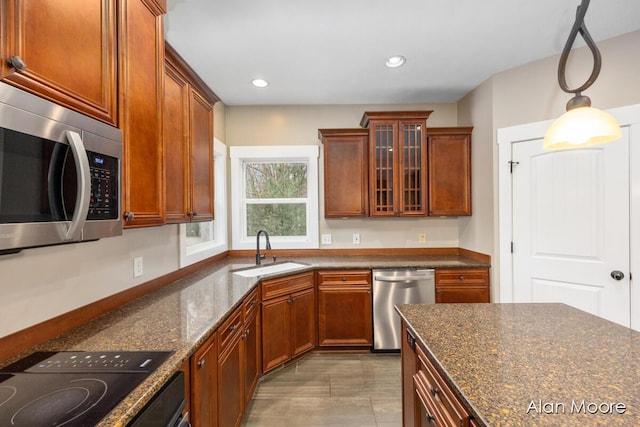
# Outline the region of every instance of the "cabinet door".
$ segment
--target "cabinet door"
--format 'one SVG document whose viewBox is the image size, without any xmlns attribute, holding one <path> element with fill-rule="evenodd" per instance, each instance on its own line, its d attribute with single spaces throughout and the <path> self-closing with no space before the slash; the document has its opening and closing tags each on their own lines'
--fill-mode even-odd
<svg viewBox="0 0 640 427">
<path fill-rule="evenodd" d="M 292 345 L 291 354 L 293 358 L 312 349 L 316 346 L 316 337 L 315 290 L 311 288 L 291 295 L 291 339 Z"/>
<path fill-rule="evenodd" d="M 268 299 L 262 303 L 262 345 L 263 373 L 274 368 L 291 359 L 291 301 L 289 295 Z"/>
<path fill-rule="evenodd" d="M 197 350 L 191 358 L 191 412 L 190 419 L 194 427 L 215 427 L 217 424 L 217 357 L 217 338 L 214 334 Z"/>
<path fill-rule="evenodd" d="M 471 157 L 470 153 L 471 145 L 470 128 L 461 128 L 463 133 L 454 133 L 455 129 L 452 129 L 450 134 L 431 134 L 428 139 L 429 179 L 429 214 L 434 216 L 461 215 L 471 215 Z"/>
<path fill-rule="evenodd" d="M 257 311 L 253 311 L 251 315 L 245 321 L 245 329 L 243 337 L 245 349 L 244 354 L 245 358 L 244 397 L 245 404 L 248 404 L 251 399 L 261 373 L 261 361 L 260 318 Z"/>
<path fill-rule="evenodd" d="M 80 8 L 78 0 L 6 0 L 3 7 L 1 21 L 2 42 L 0 46 L 1 58 L 0 72 L 4 81 L 28 91 L 113 125 L 117 125 L 116 44 L 116 17 L 115 2 L 108 0 L 83 0 Z M 7 63 L 13 57 L 19 57 L 26 67 L 21 71 Z"/>
<path fill-rule="evenodd" d="M 228 344 L 221 349 L 218 362 L 218 381 L 217 404 L 220 409 L 218 412 L 218 427 L 234 427 L 240 425 L 244 406 L 243 391 L 243 382 L 242 361 L 243 357 L 240 334 L 236 333 Z"/>
<path fill-rule="evenodd" d="M 163 141 L 165 178 L 164 179 L 165 213 L 167 223 L 182 223 L 187 222 L 191 219 L 187 214 L 189 210 L 189 154 L 189 87 L 187 82 L 173 66 L 167 60 L 165 63 L 163 127 Z"/>
<path fill-rule="evenodd" d="M 417 357 L 415 353 L 415 338 L 408 333 L 406 324 L 402 321 L 401 334 L 402 332 L 401 346 L 402 392 L 402 401 L 403 427 L 412 427 L 416 426 L 414 412 L 416 396 L 414 392 L 414 383 L 413 379 L 414 375 L 417 371 Z"/>
<path fill-rule="evenodd" d="M 397 152 L 398 124 L 397 120 L 377 120 L 371 124 L 370 135 L 369 155 L 370 169 L 369 183 L 370 194 L 369 196 L 371 205 L 370 210 L 370 216 L 396 216 L 397 212 L 397 179 L 396 174 Z"/>
<path fill-rule="evenodd" d="M 364 129 L 320 129 L 319 133 L 324 147 L 324 213 L 326 218 L 347 217 L 363 217 L 368 215 L 369 206 L 368 171 L 368 131 Z"/>
<path fill-rule="evenodd" d="M 372 302 L 370 278 L 370 271 L 318 271 L 318 346 L 370 346 L 372 342 Z"/>
<path fill-rule="evenodd" d="M 125 227 L 134 227 L 156 225 L 163 225 L 164 219 L 162 137 L 162 80 L 164 57 L 164 48 L 161 11 L 151 0 L 119 0 L 119 5 L 120 93 L 120 122 L 123 133 L 123 179 L 122 186 Z"/>
<path fill-rule="evenodd" d="M 191 200 L 191 219 L 195 221 L 211 221 L 214 217 L 214 174 L 213 166 L 214 162 L 213 129 L 213 106 L 198 92 L 192 87 L 190 91 L 190 164 L 191 186 L 190 190 Z"/>
<path fill-rule="evenodd" d="M 398 191 L 398 207 L 399 215 L 406 216 L 423 216 L 427 214 L 427 171 L 427 157 L 425 132 L 426 124 L 425 120 L 411 121 L 401 120 L 399 124 L 397 149 L 398 155 Z"/>
</svg>

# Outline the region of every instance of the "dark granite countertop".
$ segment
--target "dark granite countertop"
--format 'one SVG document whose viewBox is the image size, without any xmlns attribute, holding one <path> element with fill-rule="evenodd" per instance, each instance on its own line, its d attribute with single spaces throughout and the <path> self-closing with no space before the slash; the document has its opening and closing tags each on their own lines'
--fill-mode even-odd
<svg viewBox="0 0 640 427">
<path fill-rule="evenodd" d="M 102 420 L 99 426 L 122 426 L 129 422 L 182 364 L 216 329 L 258 283 L 260 278 L 246 278 L 233 274 L 234 270 L 255 266 L 253 258 L 230 258 L 202 269 L 160 290 L 132 302 L 10 359 L 0 362 L 0 368 L 35 351 L 104 351 L 169 350 L 174 352 L 169 359 L 143 382 Z M 283 257 L 277 261 L 294 260 L 308 265 L 296 271 L 271 275 L 262 277 L 274 277 L 317 269 L 424 267 L 436 268 L 449 267 L 463 268 L 484 267 L 489 265 L 470 258 L 452 255 L 398 256 L 388 256 Z"/>
<path fill-rule="evenodd" d="M 439 304 L 435 305 L 401 305 L 397 309 L 453 390 L 464 402 L 482 426 L 640 426 L 640 333 L 563 304 Z M 624 414 L 618 414 L 620 407 L 611 403 L 624 405 Z"/>
</svg>

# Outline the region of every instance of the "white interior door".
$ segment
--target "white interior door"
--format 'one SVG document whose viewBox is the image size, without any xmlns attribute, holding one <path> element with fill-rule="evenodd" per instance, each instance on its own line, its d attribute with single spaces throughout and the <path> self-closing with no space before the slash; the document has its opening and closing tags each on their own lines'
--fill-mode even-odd
<svg viewBox="0 0 640 427">
<path fill-rule="evenodd" d="M 512 176 L 513 266 L 513 302 L 562 302 L 626 326 L 630 326 L 629 187 L 629 131 L 623 127 L 623 137 L 617 142 L 578 150 L 558 151 L 546 151 L 542 149 L 542 139 L 511 143 L 514 164 Z M 614 271 L 620 271 L 625 277 L 612 278 Z"/>
</svg>

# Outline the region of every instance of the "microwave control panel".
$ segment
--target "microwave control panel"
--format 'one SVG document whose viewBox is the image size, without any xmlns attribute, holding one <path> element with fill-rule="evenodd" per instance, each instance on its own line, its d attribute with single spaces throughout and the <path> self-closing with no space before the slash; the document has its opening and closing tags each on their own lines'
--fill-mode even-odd
<svg viewBox="0 0 640 427">
<path fill-rule="evenodd" d="M 118 159 L 113 157 L 93 152 L 87 151 L 90 169 L 91 179 L 91 195 L 89 209 L 87 219 L 93 220 L 108 219 L 117 219 L 119 213 L 118 198 L 119 186 Z"/>
</svg>

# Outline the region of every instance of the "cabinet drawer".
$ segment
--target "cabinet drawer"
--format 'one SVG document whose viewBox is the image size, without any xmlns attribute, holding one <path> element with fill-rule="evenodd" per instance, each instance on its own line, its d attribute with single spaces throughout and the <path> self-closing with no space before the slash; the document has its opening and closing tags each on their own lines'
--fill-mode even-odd
<svg viewBox="0 0 640 427">
<path fill-rule="evenodd" d="M 301 290 L 313 287 L 314 283 L 313 276 L 314 272 L 306 272 L 300 274 L 264 281 L 262 284 L 262 294 L 263 300 L 292 293 Z"/>
<path fill-rule="evenodd" d="M 435 284 L 487 284 L 489 281 L 489 276 L 488 269 L 463 269 L 441 270 L 437 269 L 435 273 Z"/>
<path fill-rule="evenodd" d="M 420 347 L 416 345 L 416 351 L 418 359 L 418 371 L 416 375 L 424 385 L 431 401 L 433 402 L 435 410 L 435 416 L 441 425 L 452 426 L 461 426 L 469 424 L 470 415 L 463 406 L 446 383 L 438 373 L 434 367 Z"/>
<path fill-rule="evenodd" d="M 248 319 L 256 312 L 259 307 L 259 298 L 258 287 L 246 297 L 243 304 L 244 315 L 244 319 Z"/>
<path fill-rule="evenodd" d="M 243 319 L 243 312 L 242 308 L 237 308 L 229 318 L 225 320 L 223 324 L 218 328 L 218 344 L 219 342 L 218 350 L 218 354 L 222 354 L 226 346 L 231 342 L 235 335 L 239 333 L 242 329 Z"/>
<path fill-rule="evenodd" d="M 318 282 L 320 286 L 325 285 L 331 285 L 333 286 L 342 284 L 353 285 L 370 285 L 371 281 L 371 274 L 370 270 L 330 270 L 326 271 L 318 271 Z"/>
</svg>

